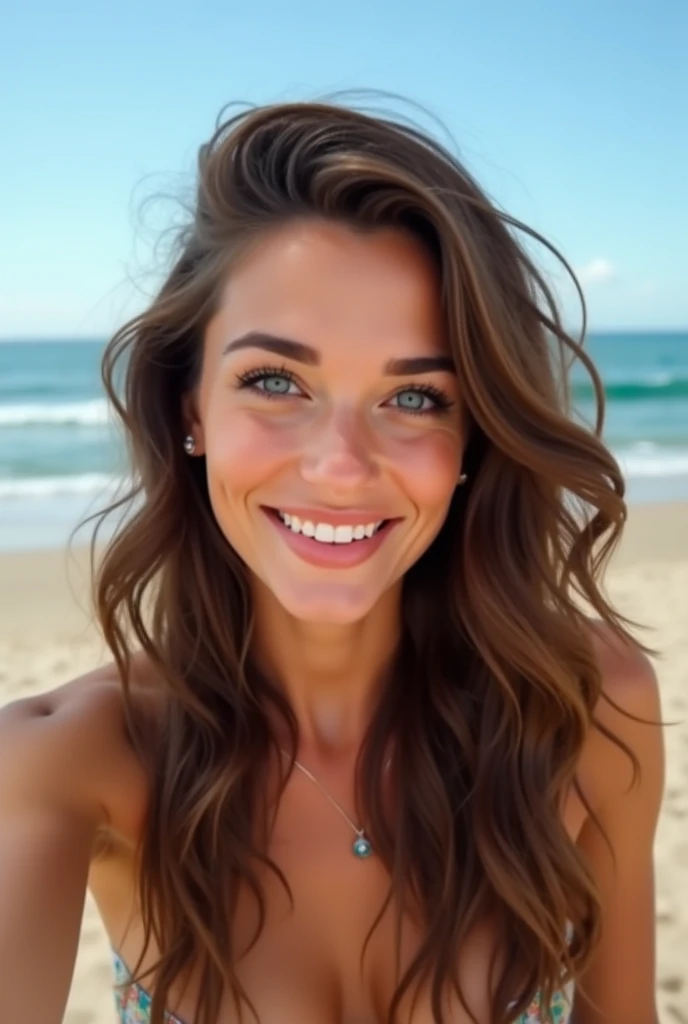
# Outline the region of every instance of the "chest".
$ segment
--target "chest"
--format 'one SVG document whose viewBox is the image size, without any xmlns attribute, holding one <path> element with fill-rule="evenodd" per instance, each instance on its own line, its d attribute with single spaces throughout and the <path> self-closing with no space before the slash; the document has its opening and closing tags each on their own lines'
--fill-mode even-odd
<svg viewBox="0 0 688 1024">
<path fill-rule="evenodd" d="M 251 945 L 259 926 L 259 906 L 248 885 L 240 889 L 233 926 L 236 976 L 251 999 L 262 1024 L 377 1024 L 383 1022 L 397 983 L 422 946 L 423 934 L 414 914 L 403 913 L 398 961 L 396 954 L 396 904 L 391 901 L 377 923 L 390 889 L 390 878 L 377 856 L 361 860 L 352 855 L 353 829 L 309 779 L 294 777 L 284 795 L 275 820 L 268 852 L 290 886 L 292 901 L 278 878 L 265 865 L 255 864 L 256 878 L 263 890 L 265 915 L 259 940 Z M 120 851 L 94 865 L 89 883 L 112 943 L 128 964 L 134 964 L 144 943 L 135 894 L 134 862 L 124 836 Z M 489 1022 L 490 962 L 494 957 L 493 980 L 498 977 L 502 963 L 495 923 L 484 919 L 462 941 L 457 973 L 469 1005 L 479 1022 Z M 402 999 L 398 1019 L 406 1024 L 433 1024 L 428 982 L 410 989 Z M 200 978 L 194 976 L 185 992 L 173 986 L 167 1005 L 185 1024 L 192 1024 Z M 447 1020 L 455 1024 L 467 1024 L 471 1019 L 454 996 L 446 1005 Z M 217 1024 L 238 1024 L 237 1012 L 228 996 Z M 580 827 L 575 805 L 568 806 L 566 814 L 568 829 L 573 833 Z M 153 964 L 158 952 L 152 945 L 143 966 Z M 346 794 L 336 794 L 338 802 L 348 808 Z M 364 953 L 364 945 L 375 924 Z"/>
<path fill-rule="evenodd" d="M 386 899 L 389 879 L 373 856 L 362 864 L 346 848 L 325 866 L 314 848 L 296 870 L 275 858 L 291 889 L 293 907 L 280 882 L 267 870 L 258 874 L 265 900 L 265 916 L 259 940 L 249 949 L 258 928 L 259 915 L 256 901 L 248 886 L 240 891 L 233 932 L 236 951 L 235 969 L 237 977 L 265 1024 L 382 1024 L 400 975 L 396 973 L 394 904 L 390 904 L 375 927 L 363 955 L 364 944 Z M 459 974 L 466 998 L 480 1021 L 488 1022 L 488 968 L 495 946 L 495 931 L 484 921 L 462 946 Z M 114 907 L 114 887 L 105 895 L 94 880 L 92 887 L 113 943 L 128 964 L 134 964 L 143 945 L 142 923 L 132 902 L 125 922 L 121 904 Z M 400 1019 L 411 1024 L 434 1024 L 430 1008 L 430 989 L 415 988 L 402 999 Z M 194 975 L 186 992 L 174 985 L 167 1000 L 169 1008 L 186 1024 L 192 1024 L 200 978 Z M 399 965 L 403 973 L 419 950 L 423 936 L 409 917 L 402 919 Z M 229 998 L 222 1009 L 218 1024 L 240 1024 Z M 451 1024 L 468 1024 L 470 1018 L 451 1003 Z M 157 951 L 152 945 L 144 965 L 153 964 Z M 412 1014 L 411 1005 L 413 992 L 418 997 Z M 336 884 L 330 871 L 337 867 Z"/>
</svg>

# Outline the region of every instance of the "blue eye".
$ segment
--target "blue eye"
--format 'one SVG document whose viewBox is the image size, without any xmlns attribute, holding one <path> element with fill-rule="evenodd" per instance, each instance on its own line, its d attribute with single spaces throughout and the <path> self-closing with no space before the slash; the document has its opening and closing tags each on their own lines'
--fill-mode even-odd
<svg viewBox="0 0 688 1024">
<path fill-rule="evenodd" d="M 284 394 L 289 392 L 292 382 L 283 376 L 273 375 L 263 377 L 255 384 L 263 384 L 262 389 L 269 393 L 278 394 Z"/>
<path fill-rule="evenodd" d="M 266 397 L 271 398 L 304 396 L 293 373 L 285 367 L 261 367 L 249 370 L 237 376 L 240 388 L 245 388 Z M 396 409 L 414 415 L 435 415 L 443 413 L 453 405 L 447 394 L 432 385 L 413 385 L 405 386 L 390 399 Z"/>
<path fill-rule="evenodd" d="M 398 401 L 399 407 L 412 412 L 419 412 L 428 407 L 423 404 L 429 401 L 431 409 L 433 407 L 431 401 L 427 395 L 415 389 L 399 392 L 395 397 Z"/>
<path fill-rule="evenodd" d="M 453 404 L 446 394 L 433 386 L 429 385 L 415 385 L 397 392 L 394 398 L 397 408 L 413 414 L 428 414 L 444 412 Z"/>
<path fill-rule="evenodd" d="M 296 386 L 293 374 L 285 368 L 281 369 L 265 367 L 248 371 L 237 376 L 241 387 L 250 388 L 268 397 L 295 394 L 300 392 L 290 390 L 292 385 Z"/>
</svg>

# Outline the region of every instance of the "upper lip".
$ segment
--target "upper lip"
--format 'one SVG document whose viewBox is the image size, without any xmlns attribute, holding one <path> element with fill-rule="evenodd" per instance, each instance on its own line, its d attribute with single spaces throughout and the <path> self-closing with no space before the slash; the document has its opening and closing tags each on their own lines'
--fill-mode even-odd
<svg viewBox="0 0 688 1024">
<path fill-rule="evenodd" d="M 374 510 L 348 509 L 342 510 L 320 509 L 298 506 L 288 504 L 277 506 L 263 506 L 266 508 L 296 516 L 303 521 L 310 521 L 314 523 L 328 523 L 334 525 L 366 525 L 370 523 L 376 523 L 392 518 Z"/>
</svg>

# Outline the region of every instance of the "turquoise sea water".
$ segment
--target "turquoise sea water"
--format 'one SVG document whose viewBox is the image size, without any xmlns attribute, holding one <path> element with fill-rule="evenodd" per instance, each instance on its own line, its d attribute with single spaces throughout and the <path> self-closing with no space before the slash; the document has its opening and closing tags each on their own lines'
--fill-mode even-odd
<svg viewBox="0 0 688 1024">
<path fill-rule="evenodd" d="M 79 518 L 106 497 L 123 465 L 122 446 L 110 421 L 99 378 L 99 362 L 104 342 L 68 341 L 0 341 L 0 550 L 23 549 L 62 545 Z M 591 335 L 586 344 L 603 377 L 607 402 L 604 438 L 620 460 L 627 478 L 630 502 L 651 502 L 688 498 L 688 332 L 680 333 L 624 333 Z M 592 419 L 592 389 L 578 367 L 574 373 L 576 405 L 584 417 Z M 82 530 L 76 539 L 86 543 L 90 535 Z"/>
</svg>

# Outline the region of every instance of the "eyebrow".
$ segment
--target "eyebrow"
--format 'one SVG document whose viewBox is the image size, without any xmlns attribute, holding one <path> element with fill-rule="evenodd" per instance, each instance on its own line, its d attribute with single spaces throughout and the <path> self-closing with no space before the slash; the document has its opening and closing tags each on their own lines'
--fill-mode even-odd
<svg viewBox="0 0 688 1024">
<path fill-rule="evenodd" d="M 317 366 L 321 364 L 320 354 L 316 349 L 303 343 L 272 335 L 264 332 L 252 331 L 226 344 L 221 352 L 223 357 L 228 353 L 247 348 L 258 348 L 310 366 Z M 422 356 L 390 360 L 385 364 L 384 374 L 394 376 L 407 376 L 440 371 L 456 374 L 456 368 L 451 357 L 444 355 Z"/>
</svg>

